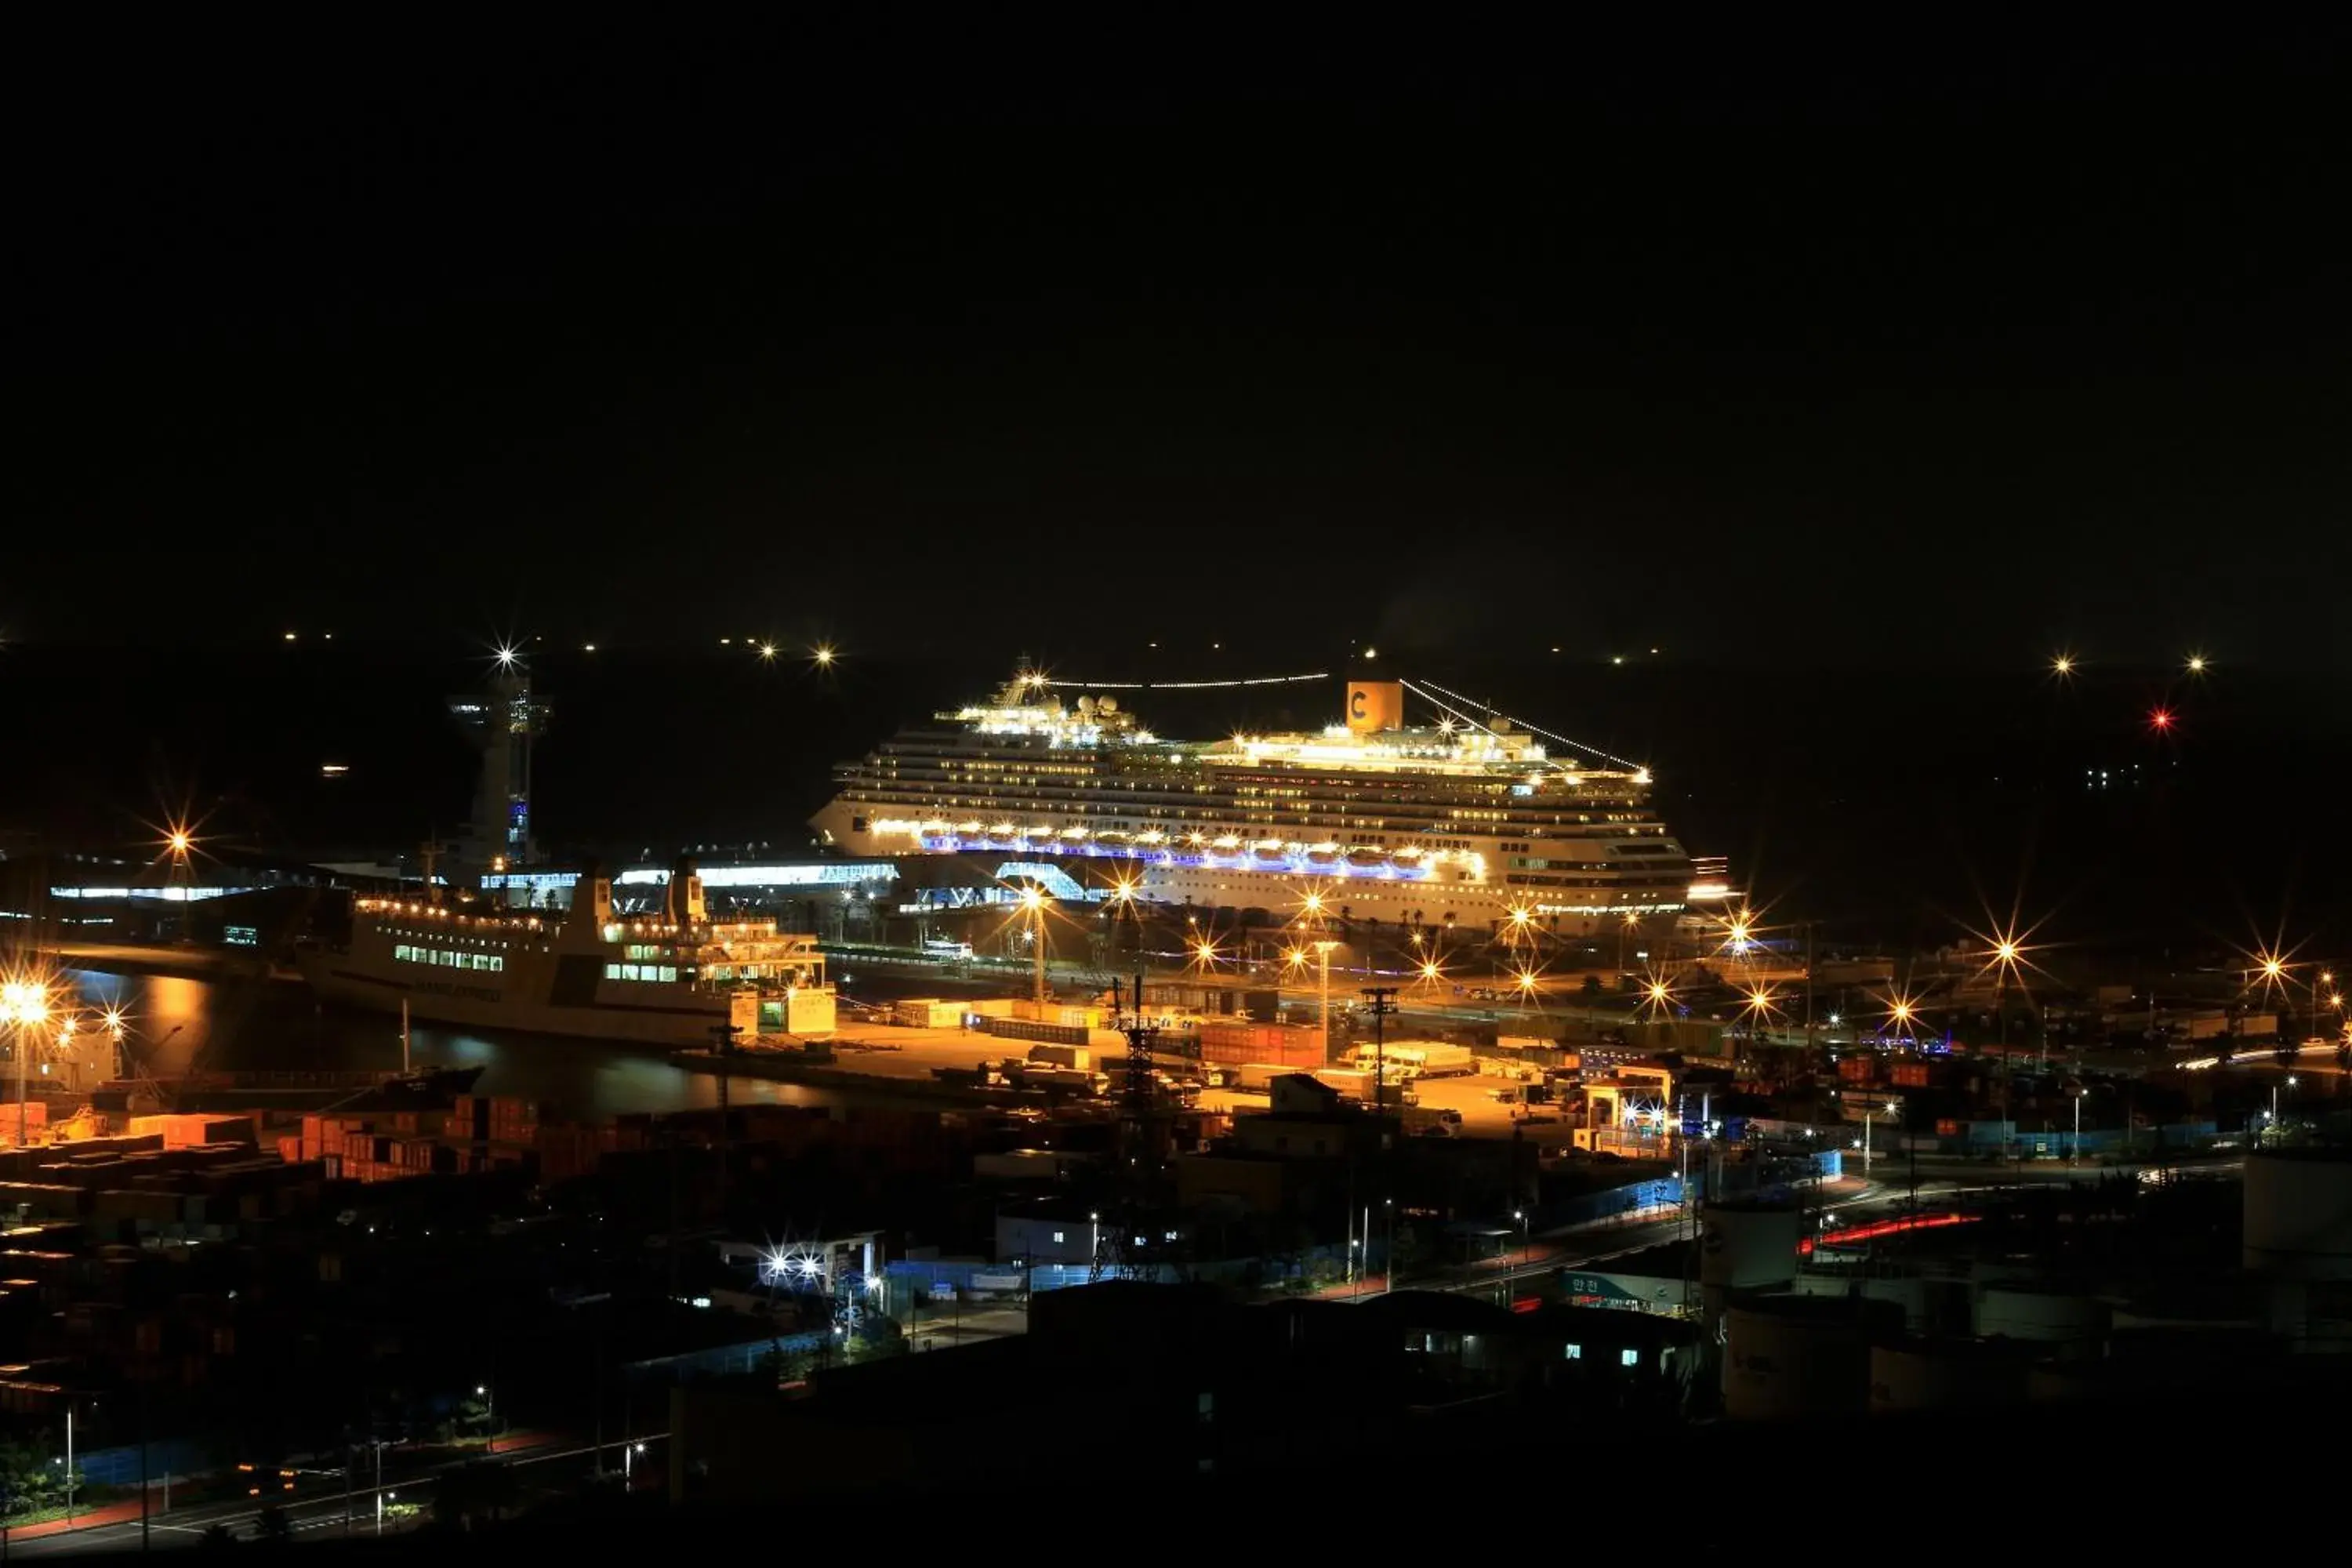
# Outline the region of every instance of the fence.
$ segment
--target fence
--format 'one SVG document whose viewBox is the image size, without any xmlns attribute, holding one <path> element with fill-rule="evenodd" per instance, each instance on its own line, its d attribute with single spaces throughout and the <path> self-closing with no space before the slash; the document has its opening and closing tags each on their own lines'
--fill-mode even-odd
<svg viewBox="0 0 2352 1568">
<path fill-rule="evenodd" d="M 204 1445 L 188 1438 L 150 1442 L 144 1449 L 143 1474 L 151 1483 L 160 1483 L 166 1475 L 182 1476 L 203 1474 L 219 1466 L 218 1457 Z M 76 1454 L 75 1462 L 86 1483 L 131 1488 L 139 1487 L 142 1475 L 142 1457 L 140 1446 L 131 1445 Z"/>
</svg>

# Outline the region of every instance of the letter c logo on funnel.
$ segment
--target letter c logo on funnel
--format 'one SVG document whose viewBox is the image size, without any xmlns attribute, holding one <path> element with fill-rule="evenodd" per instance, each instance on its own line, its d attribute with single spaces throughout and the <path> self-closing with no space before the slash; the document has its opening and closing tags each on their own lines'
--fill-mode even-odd
<svg viewBox="0 0 2352 1568">
<path fill-rule="evenodd" d="M 1360 688 L 1351 689 L 1349 695 L 1349 715 L 1351 719 L 1360 720 L 1365 717 L 1366 710 L 1367 693 Z"/>
</svg>

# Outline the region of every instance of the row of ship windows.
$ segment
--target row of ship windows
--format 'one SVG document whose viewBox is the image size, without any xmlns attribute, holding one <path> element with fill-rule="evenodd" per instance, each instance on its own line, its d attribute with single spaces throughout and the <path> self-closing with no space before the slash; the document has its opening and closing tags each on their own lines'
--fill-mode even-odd
<svg viewBox="0 0 2352 1568">
<path fill-rule="evenodd" d="M 530 951 L 537 944 L 541 951 L 544 951 L 544 945 L 527 942 L 482 938 L 483 945 L 495 949 Z M 382 934 L 424 936 L 431 933 L 421 931 L 412 931 L 402 928 L 390 928 L 379 926 L 375 929 Z"/>
<path fill-rule="evenodd" d="M 460 952 L 404 943 L 395 945 L 394 951 L 394 961 L 479 971 L 499 972 L 503 971 L 503 956 L 496 954 Z"/>
<path fill-rule="evenodd" d="M 1015 789 L 1099 799 L 1105 795 L 1220 795 L 1226 790 L 1212 782 L 1159 788 L 1128 783 L 1058 783 L 1042 778 L 908 778 L 887 773 L 868 784 L 880 790 L 919 790 L 932 795 L 941 790 L 985 790 L 985 799 L 1000 799 Z M 1528 785 L 1433 785 L 1422 790 L 1335 790 L 1328 785 L 1270 787 L 1246 785 L 1229 792 L 1239 799 L 1381 799 L 1397 804 L 1414 804 L 1436 797 L 1484 802 L 1487 799 L 1535 799 Z M 1576 803 L 1601 806 L 1621 803 L 1610 795 L 1576 795 Z M 853 782 L 844 792 L 859 787 Z M 1511 806 L 1521 812 L 1528 806 Z"/>
<path fill-rule="evenodd" d="M 604 978 L 609 980 L 672 983 L 678 979 L 678 970 L 675 965 L 625 963 L 607 963 L 604 966 Z"/>
<path fill-rule="evenodd" d="M 1181 808 L 1144 807 L 1092 801 L 1033 799 L 1015 804 L 998 797 L 940 796 L 929 791 L 918 792 L 905 786 L 887 792 L 845 792 L 845 799 L 892 805 L 944 811 L 1007 812 L 1070 816 L 1138 815 L 1155 820 L 1181 819 L 1196 814 Z M 1652 820 L 1636 812 L 1575 813 L 1548 813 L 1549 821 L 1556 825 L 1606 823 L 1644 826 Z M 1503 821 L 1524 820 L 1534 814 L 1524 807 L 1499 814 L 1446 811 L 1447 819 L 1478 818 Z M 1630 831 L 1664 832 L 1663 826 L 1635 826 Z M 1274 820 L 1272 813 L 1251 814 L 1260 820 Z M 1298 813 L 1302 821 L 1311 821 L 1314 813 Z M 1440 816 L 1433 808 L 1425 814 L 1433 821 Z M 1401 810 L 1405 803 L 1392 802 Z M 1387 826 L 1384 820 L 1372 826 Z"/>
<path fill-rule="evenodd" d="M 1190 770 L 1160 773 L 1043 768 L 1026 762 L 1016 768 L 975 769 L 943 766 L 925 759 L 892 759 L 872 769 L 853 769 L 835 776 L 843 784 L 879 778 L 927 778 L 963 784 L 972 787 L 1001 788 L 1081 783 L 1088 786 L 1154 793 L 1189 793 L 1204 788 L 1272 792 L 1315 791 L 1364 784 L 1379 778 L 1400 778 L 1425 787 L 1466 795 L 1498 795 L 1533 790 L 1527 773 L 1517 769 L 1487 773 L 1412 773 L 1398 770 L 1370 770 L 1352 775 L 1283 769 L 1272 772 L 1225 767 L 1208 776 Z M 1630 781 L 1621 777 L 1579 778 L 1572 783 L 1560 778 L 1546 780 L 1548 793 L 1572 795 L 1626 787 Z"/>
</svg>

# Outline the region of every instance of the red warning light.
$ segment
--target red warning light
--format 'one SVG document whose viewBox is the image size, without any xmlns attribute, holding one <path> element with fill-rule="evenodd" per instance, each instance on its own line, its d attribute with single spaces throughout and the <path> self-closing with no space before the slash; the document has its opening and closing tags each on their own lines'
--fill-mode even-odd
<svg viewBox="0 0 2352 1568">
<path fill-rule="evenodd" d="M 2166 709 L 2160 707 L 2152 710 L 2149 721 L 2152 728 L 2159 732 L 2168 731 L 2173 723 L 2173 715 Z"/>
</svg>

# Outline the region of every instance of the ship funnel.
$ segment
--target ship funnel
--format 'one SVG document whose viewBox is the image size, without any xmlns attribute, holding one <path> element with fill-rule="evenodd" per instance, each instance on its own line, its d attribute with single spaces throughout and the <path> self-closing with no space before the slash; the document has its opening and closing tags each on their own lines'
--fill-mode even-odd
<svg viewBox="0 0 2352 1568">
<path fill-rule="evenodd" d="M 692 859 L 681 859 L 673 868 L 667 889 L 667 920 L 673 925 L 698 925 L 708 922 L 703 884 Z"/>
<path fill-rule="evenodd" d="M 575 914 L 583 914 L 597 926 L 610 923 L 613 912 L 612 881 L 608 869 L 599 862 L 591 859 L 582 866 L 576 880 L 571 908 Z"/>
</svg>

